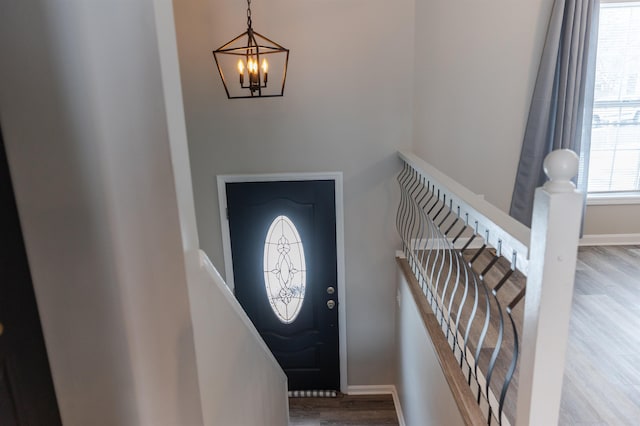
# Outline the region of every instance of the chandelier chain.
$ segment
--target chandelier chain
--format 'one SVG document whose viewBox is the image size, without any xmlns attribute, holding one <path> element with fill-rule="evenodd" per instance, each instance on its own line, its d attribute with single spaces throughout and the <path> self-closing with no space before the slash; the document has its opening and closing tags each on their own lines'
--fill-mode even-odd
<svg viewBox="0 0 640 426">
<path fill-rule="evenodd" d="M 252 27 L 251 8 L 251 0 L 247 0 L 247 27 L 250 28 Z"/>
</svg>

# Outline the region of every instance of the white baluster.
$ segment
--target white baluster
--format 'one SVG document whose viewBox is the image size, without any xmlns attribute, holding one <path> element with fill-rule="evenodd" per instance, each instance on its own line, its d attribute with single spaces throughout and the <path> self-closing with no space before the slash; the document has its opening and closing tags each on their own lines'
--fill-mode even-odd
<svg viewBox="0 0 640 426">
<path fill-rule="evenodd" d="M 583 205 L 583 194 L 577 191 L 570 179 L 578 173 L 578 157 L 572 150 L 557 150 L 548 155 L 543 164 L 549 180 L 543 187 L 536 189 L 532 219 L 529 268 L 525 303 L 524 328 L 522 337 L 517 410 L 517 425 L 546 426 L 558 424 L 559 412 L 576 264 L 577 250 Z"/>
</svg>

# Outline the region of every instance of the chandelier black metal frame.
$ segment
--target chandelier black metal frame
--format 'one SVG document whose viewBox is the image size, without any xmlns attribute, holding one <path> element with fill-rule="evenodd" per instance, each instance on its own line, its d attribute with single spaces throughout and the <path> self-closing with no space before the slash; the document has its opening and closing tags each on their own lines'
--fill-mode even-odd
<svg viewBox="0 0 640 426">
<path fill-rule="evenodd" d="M 251 0 L 247 0 L 247 31 L 241 34 L 214 51 L 213 52 L 214 58 L 227 95 L 228 99 L 267 97 L 278 97 L 283 96 L 288 65 L 289 53 L 288 49 L 260 34 L 253 30 L 251 14 Z M 280 61 L 283 65 L 282 80 L 269 88 L 274 90 L 267 90 L 270 76 L 269 69 L 270 65 L 267 58 L 275 58 L 275 55 L 282 55 Z M 238 82 L 237 86 L 231 86 L 231 80 L 226 77 L 223 69 L 228 60 L 238 58 L 237 67 Z"/>
</svg>

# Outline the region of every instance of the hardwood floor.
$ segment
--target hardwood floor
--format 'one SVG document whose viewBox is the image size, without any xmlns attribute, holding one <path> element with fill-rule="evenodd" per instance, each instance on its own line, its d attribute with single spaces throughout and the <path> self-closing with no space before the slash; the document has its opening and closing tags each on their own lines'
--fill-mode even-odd
<svg viewBox="0 0 640 426">
<path fill-rule="evenodd" d="M 564 380 L 559 425 L 564 426 L 610 425 L 640 425 L 640 246 L 583 247 L 579 249 Z M 341 396 L 337 398 L 290 398 L 291 426 L 345 425 L 398 425 L 397 417 L 391 396 L 385 395 L 368 396 Z"/>
<path fill-rule="evenodd" d="M 562 397 L 559 424 L 565 426 L 605 425 L 640 425 L 640 246 L 595 246 L 579 248 Z M 513 424 L 515 416 L 518 381 L 517 370 L 505 403 L 505 412 Z M 515 319 L 517 326 L 521 331 L 522 313 L 518 312 Z"/>
<path fill-rule="evenodd" d="M 340 425 L 359 426 L 376 426 L 399 425 L 393 401 L 391 395 L 340 395 L 335 398 L 289 398 L 290 412 L 290 426 L 336 426 Z"/>
<path fill-rule="evenodd" d="M 640 425 L 640 246 L 610 246 L 606 247 L 581 247 L 579 251 L 571 320 L 560 419 L 560 425 Z"/>
</svg>

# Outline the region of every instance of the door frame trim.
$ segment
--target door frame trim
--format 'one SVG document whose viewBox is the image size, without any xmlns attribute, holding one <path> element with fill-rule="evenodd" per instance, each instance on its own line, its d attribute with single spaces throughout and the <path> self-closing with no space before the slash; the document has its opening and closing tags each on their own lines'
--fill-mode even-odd
<svg viewBox="0 0 640 426">
<path fill-rule="evenodd" d="M 227 217 L 227 204 L 226 183 L 272 182 L 283 181 L 312 181 L 319 180 L 334 181 L 335 187 L 336 243 L 336 255 L 338 294 L 339 350 L 340 384 L 340 390 L 343 394 L 348 392 L 346 321 L 345 257 L 344 240 L 344 210 L 343 187 L 343 172 L 319 172 L 317 173 L 283 173 L 261 174 L 239 174 L 217 175 L 217 185 L 225 270 L 225 280 L 229 288 L 234 291 L 233 265 L 231 247 L 229 223 Z"/>
</svg>

